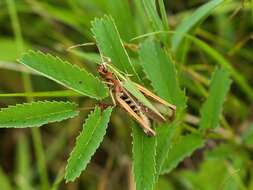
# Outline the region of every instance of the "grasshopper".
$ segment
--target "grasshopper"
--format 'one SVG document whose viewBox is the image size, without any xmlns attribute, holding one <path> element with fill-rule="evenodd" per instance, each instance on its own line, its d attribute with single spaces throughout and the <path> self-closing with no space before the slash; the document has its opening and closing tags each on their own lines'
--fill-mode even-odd
<svg viewBox="0 0 253 190">
<path fill-rule="evenodd" d="M 154 94 L 144 87 L 136 83 L 133 83 L 136 89 L 152 102 L 152 105 L 160 111 L 157 111 L 145 105 L 140 101 L 130 92 L 122 85 L 122 81 L 117 78 L 114 73 L 109 70 L 106 63 L 102 63 L 98 68 L 98 72 L 103 79 L 105 83 L 106 83 L 110 90 L 110 95 L 112 99 L 114 105 L 118 105 L 124 109 L 127 113 L 139 123 L 145 133 L 150 136 L 154 136 L 156 135 L 155 131 L 151 128 L 151 119 L 160 122 L 166 122 L 173 119 L 176 110 L 176 106 L 167 102 Z M 161 112 L 165 112 L 166 118 Z"/>
</svg>

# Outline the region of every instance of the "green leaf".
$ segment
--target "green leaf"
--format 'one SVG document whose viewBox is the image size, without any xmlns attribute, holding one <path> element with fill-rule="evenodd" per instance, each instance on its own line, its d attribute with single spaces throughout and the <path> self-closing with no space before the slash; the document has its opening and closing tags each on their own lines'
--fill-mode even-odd
<svg viewBox="0 0 253 190">
<path fill-rule="evenodd" d="M 143 10 L 143 5 L 142 1 L 138 0 L 133 0 L 132 2 L 134 10 L 135 16 L 133 20 L 134 24 L 135 22 L 135 27 L 137 31 L 136 34 L 137 36 L 147 32 L 152 27 L 148 19 L 146 19 L 146 14 L 144 8 Z"/>
<path fill-rule="evenodd" d="M 163 26 L 166 31 L 170 30 L 169 29 L 168 17 L 167 14 L 166 9 L 164 3 L 164 1 L 162 0 L 158 0 L 159 7 L 161 15 Z"/>
<path fill-rule="evenodd" d="M 242 137 L 243 143 L 247 144 L 245 145 L 253 146 L 253 122 L 248 128 L 248 129 L 243 132 Z"/>
<path fill-rule="evenodd" d="M 156 4 L 155 0 L 142 0 L 143 2 L 144 7 L 147 15 L 155 31 L 159 31 L 164 30 L 163 24 L 159 16 L 156 8 Z"/>
<path fill-rule="evenodd" d="M 26 136 L 24 135 L 20 135 L 18 139 L 17 149 L 16 154 L 16 176 L 15 176 L 17 183 L 16 181 L 19 190 L 30 190 L 32 189 L 31 184 L 32 179 L 31 170 L 32 172 L 31 165 L 31 156 L 30 158 L 31 153 L 28 140 Z"/>
<path fill-rule="evenodd" d="M 182 111 L 186 106 L 186 99 L 184 94 L 181 90 L 179 84 L 176 73 L 176 70 L 174 64 L 171 59 L 161 47 L 158 43 L 147 41 L 141 44 L 139 55 L 140 53 L 141 64 L 147 76 L 151 81 L 151 84 L 156 92 L 160 96 L 164 99 L 176 105 L 180 109 L 178 109 L 176 118 L 174 122 L 170 124 L 164 124 L 160 125 L 157 129 L 157 150 L 156 162 L 157 178 L 160 173 L 164 162 L 168 154 L 169 150 L 171 146 L 171 141 L 174 134 L 179 123 L 180 117 Z"/>
<path fill-rule="evenodd" d="M 69 62 L 61 60 L 60 58 L 52 56 L 53 55 L 43 53 L 38 51 L 36 52 L 30 51 L 23 55 L 19 61 L 21 63 L 38 72 L 46 77 L 55 81 L 77 92 L 82 94 L 93 98 L 100 99 L 104 98 L 108 95 L 106 86 L 99 80 L 85 70 L 80 68 L 75 65 L 71 65 Z"/>
<path fill-rule="evenodd" d="M 98 46 L 101 54 L 104 56 L 109 57 L 111 60 L 113 65 L 120 70 L 125 72 L 129 74 L 134 74 L 132 75 L 137 76 L 137 74 L 125 49 L 116 26 L 112 17 L 104 16 L 104 17 L 100 19 L 96 19 L 91 23 L 92 25 L 92 31 L 93 33 Z"/>
<path fill-rule="evenodd" d="M 224 189 L 222 188 L 224 184 L 224 183 L 229 176 L 227 167 L 226 160 L 220 159 L 207 159 L 200 163 L 200 165 L 198 171 L 186 170 L 182 170 L 177 177 L 182 181 L 192 188 L 189 189 L 204 190 L 213 190 Z"/>
<path fill-rule="evenodd" d="M 227 69 L 231 74 L 231 75 L 240 88 L 247 96 L 250 101 L 253 101 L 253 90 L 251 86 L 247 81 L 245 78 L 245 76 L 243 75 L 234 68 L 229 61 L 222 56 L 218 51 L 207 44 L 207 43 L 192 36 L 187 35 L 187 38 L 191 40 L 202 50 L 207 53 L 207 54 L 219 64 L 223 67 Z"/>
<path fill-rule="evenodd" d="M 109 121 L 110 116 L 112 109 L 111 107 L 107 108 L 105 111 L 101 111 L 101 109 L 97 107 L 96 107 L 94 111 L 91 113 L 83 126 L 83 129 L 76 141 L 76 144 L 73 150 L 70 155 L 66 169 L 66 173 L 65 178 L 67 182 L 69 181 L 73 181 L 78 177 L 80 176 L 81 172 L 85 169 L 91 158 L 102 141 L 104 136 L 106 132 L 107 125 Z"/>
<path fill-rule="evenodd" d="M 0 169 L 0 180 L 1 188 L 5 190 L 12 190 L 15 188 L 12 188 L 10 180 L 8 177 L 7 173 L 6 175 L 5 173 L 2 169 L 1 167 Z"/>
<path fill-rule="evenodd" d="M 230 87 L 231 81 L 229 77 L 229 73 L 226 69 L 222 68 L 220 69 L 216 69 L 211 80 L 209 96 L 208 97 L 200 111 L 201 118 L 200 120 L 200 124 L 199 124 L 201 129 L 205 129 L 214 128 L 218 127 L 218 123 L 222 112 L 222 106 L 225 99 L 225 97 L 228 92 Z"/>
<path fill-rule="evenodd" d="M 133 18 L 131 14 L 131 10 L 129 5 L 129 1 L 127 0 L 107 0 L 107 13 L 111 15 L 115 19 L 115 23 L 116 23 L 120 34 L 124 40 L 128 41 L 133 37 L 134 31 L 134 25 Z M 127 26 L 126 28 L 126 24 L 127 22 Z M 122 14 L 123 13 L 125 14 Z"/>
<path fill-rule="evenodd" d="M 155 181 L 155 174 L 156 172 L 155 167 L 156 145 L 156 138 L 154 137 L 150 137 L 144 134 L 140 127 L 135 124 L 133 127 L 133 134 L 132 132 L 133 138 L 133 169 L 136 186 L 136 189 L 151 190 L 153 190 Z"/>
<path fill-rule="evenodd" d="M 65 102 L 61 102 L 51 101 L 53 102 L 45 101 L 37 101 L 39 102 L 26 103 L 22 104 L 18 104 L 14 106 L 10 106 L 6 108 L 2 108 L 0 111 L 0 128 L 18 128 L 35 127 L 39 127 L 45 124 L 58 121 L 62 121 L 62 120 L 75 117 L 78 113 L 78 111 L 76 111 L 76 105 L 75 103 Z"/>
<path fill-rule="evenodd" d="M 180 88 L 178 80 L 175 66 L 172 60 L 160 46 L 159 43 L 154 42 L 150 41 L 145 41 L 147 42 L 142 43 L 140 49 L 139 55 L 141 60 L 140 62 L 147 76 L 151 80 L 151 84 L 156 92 L 160 96 L 164 99 L 174 104 L 178 107 L 182 108 L 182 109 L 186 107 L 186 100 L 184 92 Z"/>
<path fill-rule="evenodd" d="M 172 147 L 169 152 L 167 157 L 163 165 L 161 173 L 168 173 L 173 169 L 184 159 L 189 156 L 197 149 L 203 146 L 204 145 L 204 141 L 202 137 L 198 135 L 194 134 L 189 134 L 191 135 L 186 135 L 181 137 L 179 141 L 172 145 Z"/>
<path fill-rule="evenodd" d="M 143 2 L 144 7 L 146 12 L 146 14 L 152 25 L 154 31 L 164 31 L 168 30 L 168 21 L 166 24 L 162 22 L 161 18 L 160 18 L 158 13 L 157 10 L 156 5 L 156 1 L 154 0 L 142 0 Z M 164 44 L 168 44 L 166 43 L 168 40 L 168 35 L 161 35 L 163 40 Z M 161 6 L 161 3 L 160 4 Z M 163 16 L 164 18 L 164 15 Z"/>
<path fill-rule="evenodd" d="M 174 52 L 176 52 L 180 46 L 185 36 L 185 34 L 191 32 L 189 31 L 193 31 L 196 26 L 197 25 L 204 21 L 204 19 L 208 17 L 213 10 L 224 2 L 226 0 L 212 0 L 203 5 L 199 8 L 190 16 L 185 19 L 177 28 L 174 35 L 172 37 L 172 48 Z"/>
<path fill-rule="evenodd" d="M 3 61 L 14 61 L 20 56 L 18 51 L 17 50 L 17 43 L 16 45 L 15 40 L 7 38 L 0 38 L 0 45 L 1 43 L 0 50 L 0 60 Z M 27 49 L 27 45 L 24 46 L 26 46 L 25 49 Z"/>
<path fill-rule="evenodd" d="M 170 124 L 165 123 L 158 126 L 156 131 L 157 133 L 156 137 L 157 139 L 156 158 L 156 169 L 157 173 L 156 178 L 157 180 L 161 172 L 163 164 L 167 157 L 169 151 L 171 147 L 173 137 L 176 132 L 178 125 L 177 117 L 174 122 Z"/>
</svg>

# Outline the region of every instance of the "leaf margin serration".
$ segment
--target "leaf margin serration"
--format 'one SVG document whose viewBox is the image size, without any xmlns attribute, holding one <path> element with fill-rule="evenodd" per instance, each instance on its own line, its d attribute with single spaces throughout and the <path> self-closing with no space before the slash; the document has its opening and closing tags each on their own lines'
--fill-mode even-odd
<svg viewBox="0 0 253 190">
<path fill-rule="evenodd" d="M 22 64 L 24 65 L 33 71 L 55 82 L 60 84 L 65 87 L 73 90 L 83 95 L 88 96 L 94 98 L 98 100 L 102 99 L 108 96 L 108 90 L 107 86 L 103 84 L 99 78 L 93 75 L 87 71 L 83 68 L 79 67 L 78 65 L 72 64 L 66 60 L 61 59 L 59 56 L 53 55 L 49 53 L 45 53 L 39 50 L 28 50 L 28 51 L 22 54 L 21 59 L 20 57 L 17 61 Z M 106 91 L 106 93 L 102 96 L 101 97 L 85 92 L 83 92 L 79 90 L 69 86 L 63 82 L 58 80 L 51 76 L 49 76 L 49 75 L 37 70 L 31 66 L 24 63 L 22 59 L 26 56 L 32 57 L 31 56 L 37 57 L 39 55 L 50 60 L 50 59 L 61 63 L 61 64 L 70 66 L 72 68 L 77 71 L 83 72 L 85 75 L 93 79 L 97 84 L 101 84 Z"/>
<path fill-rule="evenodd" d="M 44 122 L 40 122 L 43 124 L 33 125 L 27 125 L 23 127 L 13 127 L 15 126 L 10 127 L 4 126 L 0 126 L 0 128 L 25 128 L 36 127 L 40 127 L 44 125 L 52 123 L 59 122 L 76 117 L 79 113 L 79 111 L 75 108 L 77 108 L 77 104 L 75 102 L 63 101 L 58 101 L 52 100 L 54 101 L 49 101 L 47 100 L 43 101 L 39 100 L 41 101 L 36 101 L 21 103 L 13 105 L 9 105 L 8 107 L 0 108 L 0 115 L 2 112 L 9 111 L 13 111 L 10 109 L 21 108 L 27 106 L 47 104 L 63 104 L 67 105 L 68 104 L 72 106 L 77 110 L 75 110 L 73 111 L 73 115 L 70 116 L 65 118 L 65 117 L 63 118 L 55 119 L 51 121 L 48 119 L 47 118 Z"/>
</svg>

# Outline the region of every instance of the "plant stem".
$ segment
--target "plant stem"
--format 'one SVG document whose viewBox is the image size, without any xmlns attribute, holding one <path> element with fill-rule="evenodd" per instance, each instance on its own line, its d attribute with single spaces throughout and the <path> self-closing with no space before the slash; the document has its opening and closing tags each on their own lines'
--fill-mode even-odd
<svg viewBox="0 0 253 190">
<path fill-rule="evenodd" d="M 46 165 L 43 148 L 41 140 L 41 136 L 40 132 L 38 128 L 33 128 L 32 131 L 33 142 L 35 150 L 35 152 L 37 160 L 37 166 L 39 171 L 41 184 L 41 189 L 44 190 L 48 190 L 49 186 Z M 19 55 L 24 52 L 24 43 L 21 30 L 15 5 L 15 2 L 12 0 L 6 0 L 8 7 L 9 12 L 11 19 L 12 26 L 14 34 L 17 47 L 17 52 L 18 50 Z M 22 79 L 24 87 L 24 89 L 27 93 L 32 92 L 32 85 L 30 77 L 30 75 L 26 73 L 22 73 Z M 27 97 L 27 101 L 31 101 L 34 99 L 31 97 Z"/>
</svg>

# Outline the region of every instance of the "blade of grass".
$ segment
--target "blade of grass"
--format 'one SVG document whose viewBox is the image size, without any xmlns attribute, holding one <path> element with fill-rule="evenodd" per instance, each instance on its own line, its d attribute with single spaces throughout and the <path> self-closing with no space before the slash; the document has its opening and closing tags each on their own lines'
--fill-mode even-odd
<svg viewBox="0 0 253 190">
<path fill-rule="evenodd" d="M 41 135 L 39 129 L 33 127 L 32 131 L 32 135 L 35 149 L 35 153 L 38 161 L 37 160 L 37 165 L 40 175 L 41 186 L 41 190 L 47 190 L 49 186 L 48 178 L 47 173 L 46 164 L 44 156 L 43 148 L 41 140 Z M 24 49 L 24 41 L 22 35 L 20 26 L 14 1 L 12 0 L 6 0 L 11 18 L 11 22 L 13 27 L 13 29 L 15 36 L 15 40 L 18 45 L 18 49 L 17 49 L 19 53 L 23 53 Z M 32 84 L 31 82 L 30 75 L 25 73 L 22 73 L 22 79 L 25 91 L 27 92 L 31 92 L 32 90 Z M 27 98 L 28 102 L 32 100 L 32 98 Z"/>
<path fill-rule="evenodd" d="M 163 17 L 163 21 L 161 20 L 157 11 L 156 2 L 155 0 L 142 0 L 146 13 L 146 14 L 150 21 L 152 26 L 153 26 L 153 31 L 161 31 L 165 30 L 165 32 L 168 28 L 168 24 L 167 19 L 164 18 L 164 14 L 165 14 L 163 9 L 163 2 L 159 2 L 159 5 L 162 6 L 162 7 L 160 7 L 163 12 L 162 13 Z M 166 45 L 168 45 L 168 35 L 161 34 L 161 41 Z"/>
<path fill-rule="evenodd" d="M 1 167 L 0 169 L 0 180 L 1 188 L 5 190 L 14 190 L 12 186 L 11 185 L 10 180 L 8 175 L 6 175 L 2 169 Z"/>
<path fill-rule="evenodd" d="M 172 37 L 172 50 L 176 53 L 181 44 L 184 38 L 185 34 L 195 29 L 197 25 L 198 25 L 205 20 L 204 19 L 208 17 L 214 9 L 222 4 L 225 0 L 212 0 L 203 5 L 199 8 L 190 16 L 185 19 L 177 28 L 174 35 Z"/>
<path fill-rule="evenodd" d="M 251 6 L 252 18 L 253 16 L 253 0 L 251 0 Z"/>
<path fill-rule="evenodd" d="M 210 128 L 211 129 L 218 127 L 218 124 L 222 110 L 222 106 L 225 99 L 225 97 L 229 89 L 231 82 L 228 71 L 226 69 L 222 68 L 216 70 L 213 75 L 210 86 L 210 90 L 209 95 L 206 101 L 200 111 L 200 113 L 201 117 L 199 127 L 200 125 L 200 129 L 205 130 Z"/>
<path fill-rule="evenodd" d="M 16 173 L 17 185 L 19 190 L 31 190 L 32 188 L 31 183 L 31 179 L 32 175 L 31 174 L 32 170 L 30 166 L 31 166 L 31 159 L 30 154 L 31 154 L 29 146 L 28 140 L 25 135 L 21 135 L 18 140 L 17 148 L 16 167 Z"/>
<path fill-rule="evenodd" d="M 139 35 L 147 32 L 151 30 L 150 28 L 151 28 L 150 24 L 148 20 L 146 18 L 145 10 L 143 9 L 143 5 L 141 0 L 133 0 L 135 10 L 134 11 L 135 15 L 134 15 L 135 17 L 134 22 L 136 29 L 137 34 Z"/>
<path fill-rule="evenodd" d="M 129 5 L 129 1 L 127 0 L 107 0 L 107 14 L 110 14 L 115 20 L 115 22 L 119 31 L 120 35 L 121 36 L 123 40 L 128 41 L 133 37 L 135 26 L 134 28 L 133 22 L 134 24 L 133 19 L 131 14 L 131 10 Z M 127 23 L 127 27 L 126 25 Z"/>
<path fill-rule="evenodd" d="M 253 101 L 253 90 L 252 88 L 245 79 L 243 75 L 242 75 L 234 68 L 232 66 L 228 60 L 223 57 L 220 53 L 206 43 L 201 40 L 198 39 L 191 36 L 188 36 L 189 39 L 196 44 L 199 48 L 205 52 L 219 64 L 227 69 L 231 74 L 231 75 L 235 81 L 248 98 L 251 101 Z"/>
<path fill-rule="evenodd" d="M 180 140 L 172 145 L 172 148 L 171 148 L 167 157 L 163 165 L 161 172 L 163 174 L 168 173 L 173 169 L 184 159 L 189 156 L 197 149 L 203 146 L 204 145 L 204 141 L 202 137 L 198 135 L 194 134 L 189 134 L 191 135 L 187 135 L 180 137 Z"/>
<path fill-rule="evenodd" d="M 60 91 L 48 91 L 38 92 L 22 93 L 12 93 L 0 94 L 0 97 L 82 97 L 83 95 L 78 93 L 71 90 L 62 90 Z"/>
<path fill-rule="evenodd" d="M 163 26 L 163 28 L 167 31 L 169 31 L 169 26 L 166 10 L 164 5 L 164 1 L 162 0 L 158 0 L 158 3 L 161 15 Z"/>
</svg>

